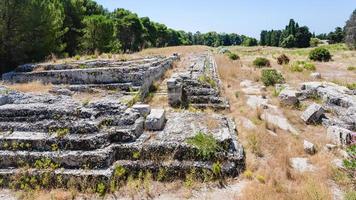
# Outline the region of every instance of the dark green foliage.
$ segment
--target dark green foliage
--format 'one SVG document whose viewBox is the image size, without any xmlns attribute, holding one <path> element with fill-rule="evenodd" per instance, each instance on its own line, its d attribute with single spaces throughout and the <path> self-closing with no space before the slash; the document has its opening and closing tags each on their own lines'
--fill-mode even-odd
<svg viewBox="0 0 356 200">
<path fill-rule="evenodd" d="M 232 60 L 238 60 L 239 58 L 239 56 L 237 54 L 233 53 L 229 52 L 231 53 L 228 53 L 228 57 Z"/>
<path fill-rule="evenodd" d="M 278 83 L 284 83 L 284 79 L 281 73 L 274 69 L 263 69 L 261 73 L 261 79 L 265 86 L 272 86 Z"/>
<path fill-rule="evenodd" d="M 114 41 L 114 31 L 113 27 L 114 23 L 111 19 L 106 16 L 102 15 L 92 15 L 94 16 L 89 16 L 84 18 L 83 22 L 85 26 L 83 30 L 84 34 L 83 39 L 82 46 L 85 51 L 89 53 L 94 53 L 97 49 L 100 53 L 105 52 L 109 52 L 115 49 L 119 49 L 113 47 Z"/>
<path fill-rule="evenodd" d="M 260 57 L 256 58 L 253 62 L 253 65 L 259 68 L 266 67 L 270 67 L 271 65 L 270 66 L 270 61 L 268 59 Z"/>
<path fill-rule="evenodd" d="M 356 49 L 356 9 L 355 9 L 352 14 L 350 18 L 346 23 L 345 30 L 345 41 L 348 46 L 352 49 Z"/>
<path fill-rule="evenodd" d="M 308 27 L 305 26 L 299 27 L 298 23 L 296 23 L 292 18 L 289 23 L 284 30 L 275 30 L 267 31 L 265 30 L 261 32 L 260 39 L 260 44 L 266 46 L 278 46 L 286 48 L 291 48 L 296 47 L 300 48 L 305 47 L 309 47 L 310 45 L 310 40 L 312 36 L 312 35 L 309 31 Z"/>
<path fill-rule="evenodd" d="M 42 59 L 52 53 L 56 53 L 62 50 L 63 46 L 60 39 L 64 32 L 62 29 L 63 21 L 64 17 L 63 8 L 59 0 L 29 0 L 25 1 L 21 0 L 2 0 L 0 3 L 0 66 L 2 72 L 10 69 L 4 67 L 13 66 L 25 62 L 30 62 Z"/>
<path fill-rule="evenodd" d="M 254 38 L 252 38 L 244 36 L 243 39 L 242 45 L 245 46 L 256 46 L 258 45 L 258 41 Z"/>
<path fill-rule="evenodd" d="M 239 45 L 252 46 L 257 45 L 257 40 L 243 35 L 212 32 L 204 33 L 196 32 L 195 34 L 171 29 L 164 25 L 152 21 L 147 17 L 139 18 L 136 14 L 124 9 L 117 9 L 113 12 L 109 12 L 92 0 L 2 0 L 0 3 L 0 73 L 12 70 L 19 64 L 42 61 L 50 56 L 53 57 L 65 57 L 97 52 L 133 52 L 150 47 L 161 47 L 181 45 L 193 45 L 222 46 Z M 236 55 L 231 55 L 231 59 L 237 59 Z"/>
<path fill-rule="evenodd" d="M 277 62 L 279 65 L 288 64 L 290 61 L 289 57 L 284 54 L 280 55 L 277 59 Z"/>
<path fill-rule="evenodd" d="M 330 58 L 332 57 L 330 53 L 327 49 L 322 47 L 317 47 L 319 48 L 316 48 L 309 53 L 309 57 L 311 60 L 318 61 L 322 61 L 327 62 L 332 59 Z"/>
</svg>

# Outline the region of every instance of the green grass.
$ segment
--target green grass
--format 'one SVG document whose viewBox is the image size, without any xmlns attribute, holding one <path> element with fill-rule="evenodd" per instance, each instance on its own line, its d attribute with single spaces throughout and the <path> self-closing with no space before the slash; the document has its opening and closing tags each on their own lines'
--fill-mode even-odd
<svg viewBox="0 0 356 200">
<path fill-rule="evenodd" d="M 218 143 L 216 139 L 210 134 L 206 134 L 202 132 L 198 132 L 194 137 L 188 139 L 187 142 L 188 144 L 193 146 L 194 147 L 198 150 L 198 155 L 201 156 L 206 159 L 209 159 L 214 157 L 217 151 L 219 151 L 221 148 Z"/>
<path fill-rule="evenodd" d="M 216 81 L 212 78 L 209 76 L 205 75 L 201 75 L 198 79 L 199 82 L 202 83 L 208 84 L 212 87 L 215 88 L 217 85 Z"/>
</svg>

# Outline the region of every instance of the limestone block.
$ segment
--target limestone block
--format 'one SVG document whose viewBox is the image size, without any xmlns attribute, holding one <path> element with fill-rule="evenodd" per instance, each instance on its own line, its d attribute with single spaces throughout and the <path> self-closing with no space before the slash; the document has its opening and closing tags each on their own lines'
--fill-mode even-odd
<svg viewBox="0 0 356 200">
<path fill-rule="evenodd" d="M 325 111 L 324 110 L 320 105 L 313 103 L 315 104 L 310 105 L 303 113 L 301 117 L 303 121 L 307 123 L 307 124 L 316 123 L 320 122 L 322 117 L 323 117 Z"/>
<path fill-rule="evenodd" d="M 145 124 L 146 129 L 153 131 L 156 131 L 163 130 L 165 123 L 166 119 L 165 114 L 165 110 L 163 109 L 152 109 L 150 114 L 148 115 L 146 119 Z"/>
<path fill-rule="evenodd" d="M 132 107 L 133 109 L 134 110 L 140 113 L 141 116 L 146 116 L 150 114 L 151 110 L 150 105 L 146 104 L 136 104 Z"/>
<path fill-rule="evenodd" d="M 308 141 L 304 140 L 304 145 L 303 143 L 304 149 L 304 151 L 307 153 L 311 155 L 314 155 L 316 153 L 316 149 L 314 144 Z"/>
<path fill-rule="evenodd" d="M 327 130 L 327 137 L 334 143 L 338 145 L 347 145 L 351 143 L 352 137 L 352 131 L 336 126 L 330 126 Z"/>
<path fill-rule="evenodd" d="M 301 93 L 295 90 L 289 89 L 284 89 L 280 92 L 279 97 L 279 98 L 282 104 L 285 105 L 293 106 L 299 104 L 299 102 L 298 98 L 301 94 Z"/>
</svg>

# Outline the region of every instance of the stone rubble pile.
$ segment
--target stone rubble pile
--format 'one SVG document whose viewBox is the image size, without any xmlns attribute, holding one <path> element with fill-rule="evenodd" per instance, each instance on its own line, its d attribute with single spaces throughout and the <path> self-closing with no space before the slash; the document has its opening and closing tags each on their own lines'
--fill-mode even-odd
<svg viewBox="0 0 356 200">
<path fill-rule="evenodd" d="M 319 99 L 322 101 L 322 105 L 314 103 L 307 108 L 303 113 L 301 117 L 307 124 L 316 123 L 322 123 L 327 129 L 327 137 L 331 139 L 335 144 L 342 145 L 346 145 L 355 142 L 356 120 L 356 94 L 354 90 L 351 90 L 343 86 L 328 82 L 304 82 L 301 86 L 300 90 L 295 90 L 286 85 L 280 94 L 280 99 L 282 103 L 288 102 L 289 105 L 295 105 L 300 103 L 298 102 L 308 99 Z"/>
<path fill-rule="evenodd" d="M 181 106 L 186 107 L 191 106 L 199 108 L 205 108 L 209 107 L 217 109 L 224 109 L 230 107 L 226 99 L 220 96 L 221 88 L 220 90 L 221 85 L 220 80 L 218 76 L 217 67 L 214 59 L 211 55 L 206 53 L 207 54 L 198 54 L 194 56 L 191 60 L 191 64 L 185 72 L 177 74 L 173 74 L 171 78 L 167 81 L 168 95 L 169 104 L 173 107 L 179 107 Z"/>
</svg>

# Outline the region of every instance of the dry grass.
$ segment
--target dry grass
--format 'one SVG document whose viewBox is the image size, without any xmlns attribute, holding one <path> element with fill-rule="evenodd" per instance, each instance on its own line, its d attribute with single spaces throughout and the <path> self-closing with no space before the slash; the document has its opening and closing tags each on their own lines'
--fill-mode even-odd
<svg viewBox="0 0 356 200">
<path fill-rule="evenodd" d="M 51 84 L 43 84 L 43 83 L 39 81 L 36 81 L 27 83 L 11 84 L 0 84 L 9 88 L 10 89 L 22 92 L 29 93 L 27 92 L 41 93 L 45 93 L 49 91 L 53 88 L 53 85 Z"/>
<path fill-rule="evenodd" d="M 295 136 L 278 129 L 267 122 L 260 123 L 261 110 L 252 111 L 246 104 L 244 96 L 239 85 L 241 81 L 246 79 L 258 81 L 259 71 L 249 67 L 249 62 L 254 58 L 263 54 L 271 59 L 274 67 L 273 54 L 279 54 L 279 49 L 269 49 L 272 54 L 267 54 L 263 50 L 255 49 L 245 54 L 237 51 L 237 54 L 248 56 L 247 60 L 242 56 L 240 63 L 233 63 L 227 58 L 221 55 L 216 55 L 216 59 L 219 67 L 219 72 L 225 88 L 224 95 L 228 98 L 231 105 L 231 111 L 226 113 L 237 120 L 241 115 L 256 123 L 257 129 L 253 131 L 245 130 L 242 126 L 238 127 L 240 141 L 244 146 L 246 150 L 246 166 L 254 175 L 253 179 L 243 192 L 243 199 L 261 199 L 265 200 L 272 199 L 331 199 L 330 190 L 328 183 L 332 177 L 330 162 L 335 157 L 331 154 L 318 153 L 316 156 L 309 156 L 304 152 L 303 145 L 303 139 L 307 139 L 320 147 L 324 146 L 327 142 L 324 135 L 325 129 L 320 126 L 306 126 L 300 119 L 301 111 L 292 108 L 282 107 L 281 109 L 293 125 L 301 130 L 301 135 Z M 310 157 L 310 162 L 318 168 L 317 173 L 299 173 L 293 170 L 289 164 L 289 159 L 293 157 L 306 157 Z M 304 76 L 292 76 L 289 71 L 282 72 L 288 77 L 293 77 L 293 80 L 286 80 L 297 84 L 304 80 Z M 272 94 L 271 89 L 268 89 L 266 96 L 276 105 L 278 101 Z M 277 132 L 278 137 L 268 134 L 268 129 Z M 236 91 L 240 91 L 237 99 L 235 95 Z M 282 66 L 277 67 L 282 70 Z"/>
</svg>

